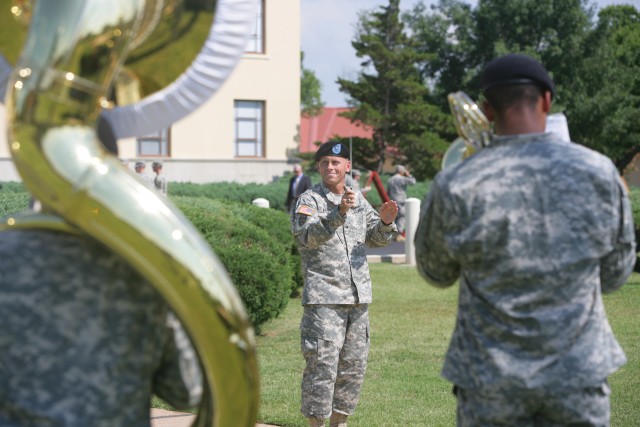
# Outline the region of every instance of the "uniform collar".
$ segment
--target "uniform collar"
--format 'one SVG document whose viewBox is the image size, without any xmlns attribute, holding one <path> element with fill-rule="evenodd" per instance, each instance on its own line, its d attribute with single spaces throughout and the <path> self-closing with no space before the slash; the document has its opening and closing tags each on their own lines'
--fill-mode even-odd
<svg viewBox="0 0 640 427">
<path fill-rule="evenodd" d="M 341 193 L 340 195 L 334 193 L 325 186 L 324 182 L 321 182 L 322 190 L 323 188 L 324 193 L 329 201 L 330 201 L 334 204 L 339 205 L 341 202 L 342 197 Z"/>
<path fill-rule="evenodd" d="M 521 143 L 539 141 L 549 141 L 557 139 L 557 138 L 554 134 L 547 132 L 543 133 L 535 133 L 521 134 L 498 136 L 494 136 L 490 142 L 489 147 L 494 146 L 500 146 Z"/>
</svg>

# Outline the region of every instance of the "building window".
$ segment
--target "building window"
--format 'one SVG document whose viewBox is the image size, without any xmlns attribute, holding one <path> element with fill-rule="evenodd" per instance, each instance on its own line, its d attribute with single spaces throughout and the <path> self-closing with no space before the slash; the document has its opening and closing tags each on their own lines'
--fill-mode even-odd
<svg viewBox="0 0 640 427">
<path fill-rule="evenodd" d="M 151 156 L 168 157 L 170 154 L 170 129 L 165 129 L 160 132 L 137 138 L 137 156 Z"/>
<path fill-rule="evenodd" d="M 264 53 L 265 49 L 264 44 L 264 30 L 265 26 L 264 11 L 264 0 L 258 0 L 258 8 L 251 33 L 249 37 L 245 51 L 249 53 Z"/>
<path fill-rule="evenodd" d="M 235 144 L 237 157 L 263 157 L 264 130 L 264 102 L 260 101 L 235 101 Z"/>
</svg>

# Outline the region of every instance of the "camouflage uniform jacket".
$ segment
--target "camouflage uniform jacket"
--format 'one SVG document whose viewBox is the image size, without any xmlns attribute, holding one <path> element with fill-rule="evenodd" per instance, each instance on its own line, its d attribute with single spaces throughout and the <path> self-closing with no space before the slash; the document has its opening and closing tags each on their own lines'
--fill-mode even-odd
<svg viewBox="0 0 640 427">
<path fill-rule="evenodd" d="M 459 300 L 457 321 L 443 369 L 445 378 L 464 388 L 522 387 L 526 388 L 573 389 L 599 384 L 627 361 L 608 324 L 600 292 L 612 291 L 622 286 L 632 271 L 636 257 L 634 229 L 628 195 L 615 167 L 609 159 L 580 145 L 559 140 L 549 134 L 531 134 L 497 138 L 492 144 L 461 163 L 441 171 L 437 176 L 423 205 L 416 237 L 416 260 L 422 277 L 436 286 L 449 286 L 459 278 Z"/>
<path fill-rule="evenodd" d="M 416 179 L 411 176 L 405 176 L 398 174 L 394 174 L 387 182 L 387 194 L 391 200 L 393 200 L 399 203 L 405 203 L 407 198 L 406 192 L 406 188 L 408 185 L 412 185 L 416 184 Z"/>
<path fill-rule="evenodd" d="M 166 196 L 167 194 L 167 188 L 168 186 L 167 181 L 165 177 L 159 174 L 157 174 L 153 179 L 153 183 L 155 188 L 164 195 Z"/>
<path fill-rule="evenodd" d="M 4 427 L 30 426 L 47 427 L 148 427 L 150 423 L 149 408 L 152 392 L 182 409 L 197 404 L 203 390 L 198 360 L 183 329 L 160 295 L 121 259 L 91 240 L 64 233 L 39 230 L 13 230 L 0 233 L 0 360 L 0 425 Z"/>
<path fill-rule="evenodd" d="M 397 235 L 395 224 L 383 225 L 378 214 L 359 191 L 357 194 L 356 206 L 348 211 L 345 216 L 340 215 L 338 208 L 342 196 L 330 192 L 322 182 L 315 185 L 300 196 L 297 201 L 292 214 L 292 232 L 297 241 L 302 259 L 304 282 L 302 304 L 339 304 L 370 303 L 372 299 L 371 283 L 365 250 L 365 244 L 372 247 L 381 247 L 390 243 Z M 357 290 L 357 299 L 352 288 L 352 282 Z"/>
</svg>

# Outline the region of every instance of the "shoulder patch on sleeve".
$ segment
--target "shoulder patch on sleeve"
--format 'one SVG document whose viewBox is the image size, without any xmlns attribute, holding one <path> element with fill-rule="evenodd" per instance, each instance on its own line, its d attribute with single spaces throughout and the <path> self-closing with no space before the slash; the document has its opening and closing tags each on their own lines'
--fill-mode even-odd
<svg viewBox="0 0 640 427">
<path fill-rule="evenodd" d="M 309 206 L 305 205 L 301 205 L 297 208 L 296 213 L 300 213 L 305 215 L 310 216 L 314 215 L 317 211 L 317 210 Z"/>
</svg>

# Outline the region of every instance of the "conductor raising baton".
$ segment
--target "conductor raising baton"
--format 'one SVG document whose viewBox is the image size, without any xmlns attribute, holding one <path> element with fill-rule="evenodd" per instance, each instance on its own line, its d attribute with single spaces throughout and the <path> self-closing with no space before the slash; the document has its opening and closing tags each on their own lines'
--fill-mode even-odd
<svg viewBox="0 0 640 427">
<path fill-rule="evenodd" d="M 372 299 L 371 283 L 364 245 L 375 247 L 385 246 L 395 239 L 397 231 L 394 221 L 398 211 L 396 202 L 385 202 L 377 213 L 362 194 L 345 186 L 345 176 L 351 167 L 349 150 L 343 143 L 330 141 L 320 146 L 316 153 L 315 158 L 322 182 L 313 186 L 299 197 L 292 212 L 292 231 L 301 255 L 304 278 L 302 301 L 304 311 L 301 323 L 301 346 L 306 365 L 303 375 L 301 412 L 308 419 L 311 426 L 324 426 L 324 420 L 330 418 L 330 426 L 347 427 L 347 416 L 354 413 L 364 378 L 370 342 L 368 306 Z"/>
</svg>

